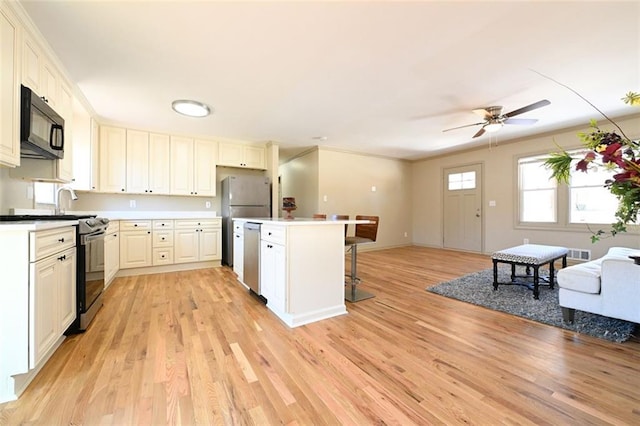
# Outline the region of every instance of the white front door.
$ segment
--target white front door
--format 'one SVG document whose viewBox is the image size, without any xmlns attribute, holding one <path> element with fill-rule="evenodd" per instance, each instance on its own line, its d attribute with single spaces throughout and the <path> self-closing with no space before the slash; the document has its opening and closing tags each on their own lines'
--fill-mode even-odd
<svg viewBox="0 0 640 426">
<path fill-rule="evenodd" d="M 482 252 L 482 164 L 471 165 L 445 169 L 443 183 L 444 183 L 443 220 L 444 229 L 443 234 L 443 248 L 477 252 Z"/>
</svg>

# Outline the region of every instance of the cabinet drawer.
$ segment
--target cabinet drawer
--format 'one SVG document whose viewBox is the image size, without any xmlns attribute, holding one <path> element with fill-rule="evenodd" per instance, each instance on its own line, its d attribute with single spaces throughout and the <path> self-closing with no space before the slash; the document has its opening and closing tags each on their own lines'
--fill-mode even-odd
<svg viewBox="0 0 640 426">
<path fill-rule="evenodd" d="M 173 229 L 174 225 L 174 221 L 172 220 L 153 220 L 152 222 L 154 231 L 155 230 L 168 229 Z"/>
<path fill-rule="evenodd" d="M 213 219 L 183 219 L 175 221 L 175 229 L 191 229 L 214 228 L 221 228 L 221 218 L 215 218 Z"/>
<path fill-rule="evenodd" d="M 106 233 L 109 234 L 116 232 L 118 232 L 120 229 L 120 221 L 110 221 L 107 228 Z"/>
<path fill-rule="evenodd" d="M 262 240 L 282 245 L 284 245 L 286 240 L 286 228 L 278 226 L 267 226 L 263 225 L 261 228 L 261 238 Z"/>
<path fill-rule="evenodd" d="M 244 233 L 244 223 L 246 222 L 240 221 L 234 221 L 233 224 L 234 233 L 236 234 L 243 235 Z"/>
<path fill-rule="evenodd" d="M 152 263 L 155 267 L 157 265 L 161 265 L 174 264 L 174 259 L 173 261 L 174 256 L 173 247 L 164 247 L 160 248 L 153 248 L 153 254 Z"/>
<path fill-rule="evenodd" d="M 73 225 L 68 227 L 40 231 L 30 232 L 30 261 L 35 261 L 75 246 L 76 244 L 76 229 Z"/>
<path fill-rule="evenodd" d="M 150 220 L 140 220 L 134 221 L 127 220 L 123 221 L 120 221 L 120 231 L 146 230 L 152 230 L 152 224 Z"/>
<path fill-rule="evenodd" d="M 174 239 L 174 232 L 171 230 L 153 230 L 153 247 L 173 247 Z"/>
</svg>

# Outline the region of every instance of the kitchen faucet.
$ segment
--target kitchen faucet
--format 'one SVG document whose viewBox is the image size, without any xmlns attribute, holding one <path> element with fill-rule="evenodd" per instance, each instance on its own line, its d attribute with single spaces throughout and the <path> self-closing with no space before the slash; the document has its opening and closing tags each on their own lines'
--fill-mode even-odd
<svg viewBox="0 0 640 426">
<path fill-rule="evenodd" d="M 60 207 L 60 195 L 63 190 L 67 191 L 70 193 L 71 197 L 72 200 L 76 200 L 79 198 L 78 197 L 73 189 L 67 186 L 61 186 L 61 187 L 57 189 L 56 194 L 55 205 L 55 209 L 54 211 L 55 215 L 59 215 L 63 213 L 61 208 Z"/>
</svg>

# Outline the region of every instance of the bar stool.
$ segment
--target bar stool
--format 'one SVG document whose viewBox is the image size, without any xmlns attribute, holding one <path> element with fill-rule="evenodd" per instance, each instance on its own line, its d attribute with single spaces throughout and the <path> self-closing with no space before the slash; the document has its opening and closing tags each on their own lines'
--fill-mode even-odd
<svg viewBox="0 0 640 426">
<path fill-rule="evenodd" d="M 331 216 L 331 220 L 349 220 L 349 215 L 342 215 L 334 214 Z M 347 236 L 348 227 L 348 224 L 345 224 L 345 240 Z"/>
<path fill-rule="evenodd" d="M 355 236 L 345 238 L 345 245 L 350 246 L 351 252 L 351 263 L 350 288 L 345 288 L 345 297 L 346 301 L 355 302 L 373 297 L 375 295 L 364 291 L 357 288 L 357 284 L 361 281 L 357 276 L 357 249 L 358 245 L 363 244 L 372 243 L 376 241 L 379 218 L 378 216 L 371 216 L 357 215 L 355 220 L 369 220 L 368 224 L 356 224 Z"/>
</svg>

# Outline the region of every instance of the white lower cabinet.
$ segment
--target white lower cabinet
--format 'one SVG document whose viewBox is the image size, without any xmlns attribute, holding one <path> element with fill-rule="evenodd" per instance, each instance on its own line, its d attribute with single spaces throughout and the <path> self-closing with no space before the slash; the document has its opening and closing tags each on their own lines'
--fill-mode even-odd
<svg viewBox="0 0 640 426">
<path fill-rule="evenodd" d="M 267 306 L 271 309 L 279 313 L 284 313 L 289 311 L 287 292 L 288 283 L 286 277 L 287 260 L 286 253 L 286 229 L 280 226 L 272 227 L 262 224 L 261 231 L 260 266 L 261 293 L 267 300 Z"/>
<path fill-rule="evenodd" d="M 63 333 L 76 318 L 76 288 L 75 284 L 76 272 L 76 251 L 75 247 L 33 263 L 30 283 L 29 302 L 30 307 L 29 311 L 30 339 L 29 368 L 33 369 L 37 366 Z"/>
<path fill-rule="evenodd" d="M 153 244 L 152 242 L 153 250 L 152 262 L 154 266 L 161 265 L 169 265 L 174 263 L 174 233 L 173 228 L 174 224 L 174 220 L 154 220 L 153 223 Z"/>
<path fill-rule="evenodd" d="M 233 268 L 234 272 L 237 276 L 240 282 L 244 283 L 244 221 L 233 221 L 234 232 L 233 233 Z"/>
<path fill-rule="evenodd" d="M 174 263 L 182 263 L 217 260 L 221 259 L 222 246 L 221 237 L 221 218 L 216 218 L 207 220 L 176 220 L 175 224 L 174 237 L 175 241 L 174 248 Z"/>
<path fill-rule="evenodd" d="M 104 250 L 105 254 L 104 258 L 105 266 L 105 288 L 108 287 L 120 268 L 120 246 L 119 221 L 110 221 L 105 238 Z"/>
<path fill-rule="evenodd" d="M 152 229 L 150 220 L 143 220 L 131 221 L 127 220 L 125 221 L 120 221 L 120 268 L 122 269 L 152 266 Z"/>
</svg>

